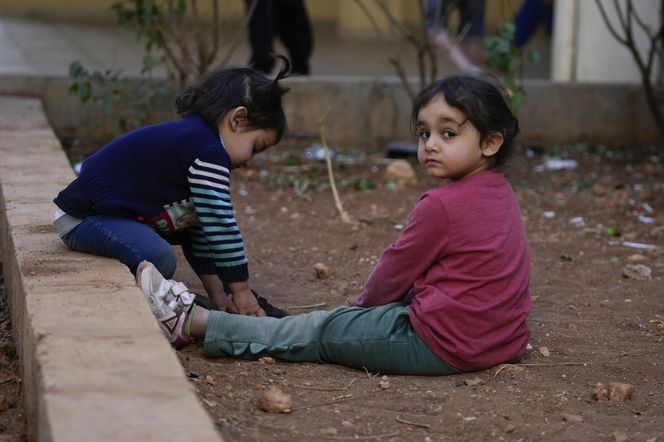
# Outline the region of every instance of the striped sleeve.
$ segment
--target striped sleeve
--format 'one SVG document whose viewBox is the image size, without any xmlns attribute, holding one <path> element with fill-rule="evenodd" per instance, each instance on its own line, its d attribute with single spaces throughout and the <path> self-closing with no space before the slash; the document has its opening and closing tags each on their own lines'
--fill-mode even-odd
<svg viewBox="0 0 664 442">
<path fill-rule="evenodd" d="M 220 273 L 221 278 L 227 283 L 246 281 L 248 277 L 248 262 L 245 256 L 242 237 L 233 213 L 233 208 L 230 196 L 230 172 L 228 168 L 215 163 L 204 161 L 199 158 L 195 160 L 188 170 L 188 180 L 193 201 L 200 228 L 190 229 L 190 236 L 192 243 L 192 251 L 195 256 L 212 259 Z"/>
</svg>

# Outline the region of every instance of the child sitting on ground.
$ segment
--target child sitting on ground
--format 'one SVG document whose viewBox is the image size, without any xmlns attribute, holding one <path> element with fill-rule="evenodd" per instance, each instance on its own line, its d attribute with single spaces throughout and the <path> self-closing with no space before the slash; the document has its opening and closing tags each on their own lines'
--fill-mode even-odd
<svg viewBox="0 0 664 442">
<path fill-rule="evenodd" d="M 55 222 L 60 236 L 67 246 L 73 250 L 119 259 L 135 275 L 139 262 L 151 261 L 164 276 L 171 278 L 176 268 L 176 256 L 171 244 L 178 244 L 218 309 L 253 316 L 284 315 L 249 287 L 248 261 L 245 256 L 242 235 L 235 220 L 230 195 L 230 175 L 232 169 L 242 166 L 255 155 L 276 144 L 285 132 L 286 120 L 282 107 L 282 96 L 288 91 L 278 84 L 287 74 L 290 64 L 281 56 L 284 66 L 274 80 L 251 68 L 230 68 L 213 71 L 198 83 L 184 89 L 176 99 L 176 108 L 182 119 L 139 128 L 115 139 L 84 161 L 80 175 L 55 198 L 56 209 Z"/>
<path fill-rule="evenodd" d="M 204 354 L 210 357 L 228 356 L 245 359 L 269 356 L 286 361 L 331 363 L 388 374 L 444 375 L 483 369 L 518 358 L 525 352 L 530 334 L 526 321 L 531 309 L 529 285 L 531 263 L 525 230 L 514 192 L 500 169 L 511 152 L 518 132 L 518 122 L 506 103 L 505 96 L 493 82 L 470 76 L 453 76 L 433 83 L 415 98 L 411 118 L 411 125 L 419 141 L 418 159 L 430 177 L 450 181 L 423 194 L 396 242 L 385 250 L 368 279 L 362 293 L 350 302 L 351 306 L 282 318 L 254 318 L 206 310 L 191 303 L 192 296 L 183 285 L 163 278 L 151 263 L 144 262 L 138 267 L 137 280 L 163 330 L 175 348 L 199 338 L 204 338 Z"/>
</svg>

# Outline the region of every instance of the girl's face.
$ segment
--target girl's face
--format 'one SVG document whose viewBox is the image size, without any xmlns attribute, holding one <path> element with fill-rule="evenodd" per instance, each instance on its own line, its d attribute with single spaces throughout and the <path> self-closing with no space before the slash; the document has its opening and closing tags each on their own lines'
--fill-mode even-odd
<svg viewBox="0 0 664 442">
<path fill-rule="evenodd" d="M 222 134 L 226 150 L 230 157 L 233 168 L 242 167 L 257 154 L 276 144 L 277 137 L 277 133 L 276 129 L 259 129 L 244 127 L 233 133 L 226 135 Z"/>
<path fill-rule="evenodd" d="M 418 160 L 425 168 L 429 176 L 442 179 L 458 180 L 489 168 L 491 163 L 491 156 L 497 152 L 502 142 L 502 135 L 498 134 L 491 135 L 483 144 L 479 132 L 459 109 L 448 105 L 441 93 L 419 109 L 416 131 L 419 140 L 418 151 Z"/>
<path fill-rule="evenodd" d="M 263 151 L 276 144 L 278 134 L 276 129 L 260 129 L 251 127 L 246 124 L 246 108 L 242 107 L 238 107 L 226 114 L 226 115 L 219 124 L 219 132 L 224 142 L 224 146 L 230 157 L 233 169 L 244 165 L 255 155 Z"/>
</svg>

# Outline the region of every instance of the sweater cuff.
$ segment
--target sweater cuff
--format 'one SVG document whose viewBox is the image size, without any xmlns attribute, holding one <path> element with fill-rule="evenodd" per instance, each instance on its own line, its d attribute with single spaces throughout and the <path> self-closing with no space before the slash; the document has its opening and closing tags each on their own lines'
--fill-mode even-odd
<svg viewBox="0 0 664 442">
<path fill-rule="evenodd" d="M 226 283 L 244 282 L 249 279 L 248 264 L 242 264 L 237 266 L 227 267 L 218 267 L 221 279 Z"/>
</svg>

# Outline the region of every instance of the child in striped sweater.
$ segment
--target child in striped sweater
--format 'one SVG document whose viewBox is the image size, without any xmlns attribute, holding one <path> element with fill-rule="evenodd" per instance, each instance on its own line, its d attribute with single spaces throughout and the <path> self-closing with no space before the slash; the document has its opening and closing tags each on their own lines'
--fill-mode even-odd
<svg viewBox="0 0 664 442">
<path fill-rule="evenodd" d="M 184 89 L 174 102 L 182 119 L 139 128 L 115 139 L 84 161 L 79 176 L 53 199 L 56 205 L 55 224 L 62 240 L 73 250 L 119 259 L 135 275 L 140 261 L 148 260 L 166 277 L 171 278 L 176 268 L 176 256 L 171 245 L 180 244 L 186 258 L 201 280 L 207 292 L 220 310 L 252 316 L 264 316 L 265 312 L 249 285 L 248 262 L 244 252 L 242 237 L 234 216 L 229 187 L 231 170 L 244 164 L 257 154 L 276 144 L 285 132 L 286 120 L 282 107 L 282 96 L 288 91 L 278 83 L 286 77 L 289 67 L 288 61 L 282 57 L 284 66 L 274 80 L 250 68 L 233 68 L 214 71 L 200 82 Z M 226 290 L 232 294 L 229 300 Z"/>
</svg>

